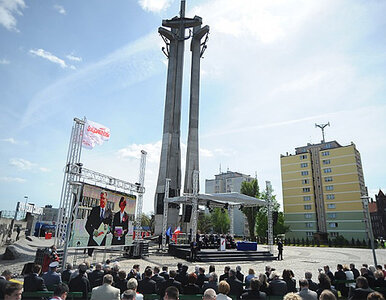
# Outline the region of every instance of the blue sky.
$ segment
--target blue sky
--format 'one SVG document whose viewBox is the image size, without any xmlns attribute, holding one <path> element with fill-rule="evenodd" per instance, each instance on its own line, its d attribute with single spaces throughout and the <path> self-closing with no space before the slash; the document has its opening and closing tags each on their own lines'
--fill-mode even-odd
<svg viewBox="0 0 386 300">
<path fill-rule="evenodd" d="M 201 190 L 204 190 L 204 179 L 214 177 L 219 171 L 219 167 L 252 175 L 256 172 L 262 187 L 266 180 L 271 180 L 277 197 L 281 202 L 280 154 L 293 153 L 295 147 L 320 141 L 322 133 L 313 124 L 330 122 L 331 126 L 326 129 L 326 140 L 335 140 L 344 145 L 354 142 L 361 153 L 366 184 L 372 197 L 381 187 L 385 190 L 386 74 L 386 1 L 278 1 L 187 0 L 187 16 L 199 15 L 211 27 L 207 50 L 202 60 L 200 112 L 200 166 Z M 85 167 L 132 182 L 138 181 L 140 149 L 145 149 L 149 152 L 145 180 L 144 211 L 152 211 L 155 185 L 157 180 L 165 94 L 167 60 L 161 51 L 162 41 L 157 32 L 162 20 L 179 14 L 178 0 L 50 1 L 0 0 L 0 100 L 3 113 L 0 122 L 0 182 L 1 196 L 0 209 L 11 210 L 27 195 L 30 202 L 58 206 L 65 162 L 73 117 L 85 117 L 111 128 L 111 140 L 92 150 L 83 150 L 82 159 Z M 182 154 L 184 163 L 187 130 L 190 62 L 189 45 L 186 45 L 182 122 Z"/>
</svg>

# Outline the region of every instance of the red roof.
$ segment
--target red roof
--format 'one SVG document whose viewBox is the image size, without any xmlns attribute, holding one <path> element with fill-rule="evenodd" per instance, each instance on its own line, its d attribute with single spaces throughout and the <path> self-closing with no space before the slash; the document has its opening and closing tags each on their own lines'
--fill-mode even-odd
<svg viewBox="0 0 386 300">
<path fill-rule="evenodd" d="M 369 211 L 370 213 L 374 213 L 377 212 L 377 207 L 376 202 L 370 202 L 369 205 Z"/>
</svg>

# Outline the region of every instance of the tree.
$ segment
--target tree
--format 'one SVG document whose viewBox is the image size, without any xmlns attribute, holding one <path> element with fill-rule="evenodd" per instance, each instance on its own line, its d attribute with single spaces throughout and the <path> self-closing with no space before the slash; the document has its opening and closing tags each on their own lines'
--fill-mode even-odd
<svg viewBox="0 0 386 300">
<path fill-rule="evenodd" d="M 276 195 L 271 195 L 272 207 L 272 211 L 277 213 L 278 216 L 276 225 L 274 223 L 273 229 L 274 237 L 280 234 L 284 234 L 290 231 L 288 226 L 284 225 L 284 213 L 279 211 L 280 205 L 276 199 Z M 268 228 L 268 220 L 267 213 L 268 215 L 268 210 L 267 206 L 265 206 L 260 208 L 257 214 L 256 221 L 256 232 L 258 236 L 262 236 L 266 237 Z M 260 194 L 260 198 L 267 201 L 268 197 L 265 191 Z"/>
<path fill-rule="evenodd" d="M 201 233 L 206 234 L 212 231 L 212 224 L 211 215 L 203 213 L 200 213 L 198 217 L 197 228 Z"/>
<path fill-rule="evenodd" d="M 214 208 L 211 214 L 211 221 L 213 226 L 213 230 L 217 233 L 222 234 L 228 233 L 229 232 L 230 224 L 230 219 L 228 214 L 220 208 L 216 207 L 218 208 Z"/>
<path fill-rule="evenodd" d="M 258 207 L 243 207 L 241 210 L 247 218 L 248 226 L 251 240 L 254 241 L 256 240 L 255 233 L 256 218 L 259 210 Z M 259 186 L 257 180 L 258 179 L 254 179 L 250 182 L 244 181 L 242 183 L 240 192 L 251 197 L 259 198 L 260 195 L 259 190 Z"/>
</svg>

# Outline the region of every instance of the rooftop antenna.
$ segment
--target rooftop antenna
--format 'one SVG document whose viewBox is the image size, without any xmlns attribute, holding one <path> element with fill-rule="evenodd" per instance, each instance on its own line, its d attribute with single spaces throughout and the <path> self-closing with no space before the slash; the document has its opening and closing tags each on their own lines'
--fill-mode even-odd
<svg viewBox="0 0 386 300">
<path fill-rule="evenodd" d="M 220 162 L 219 169 L 219 174 L 223 173 L 221 171 L 221 164 Z"/>
<path fill-rule="evenodd" d="M 329 122 L 326 124 L 316 124 L 315 122 L 315 128 L 319 127 L 322 131 L 322 138 L 323 138 L 321 142 L 324 143 L 325 143 L 325 139 L 324 128 L 331 125 L 330 124 Z"/>
</svg>

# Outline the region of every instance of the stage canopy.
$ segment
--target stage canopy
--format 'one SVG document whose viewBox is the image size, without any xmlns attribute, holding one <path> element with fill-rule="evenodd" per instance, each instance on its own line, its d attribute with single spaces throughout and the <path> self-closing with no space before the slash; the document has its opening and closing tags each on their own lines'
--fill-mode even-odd
<svg viewBox="0 0 386 300">
<path fill-rule="evenodd" d="M 252 197 L 243 194 L 232 192 L 234 193 L 226 193 L 204 194 L 197 194 L 198 200 L 198 205 L 208 205 L 208 204 L 212 207 L 228 205 L 235 206 L 253 207 L 264 206 L 266 205 L 266 201 L 264 200 Z M 184 204 L 191 202 L 192 198 L 192 194 L 188 196 L 182 196 L 170 198 L 166 201 L 169 203 Z"/>
</svg>

